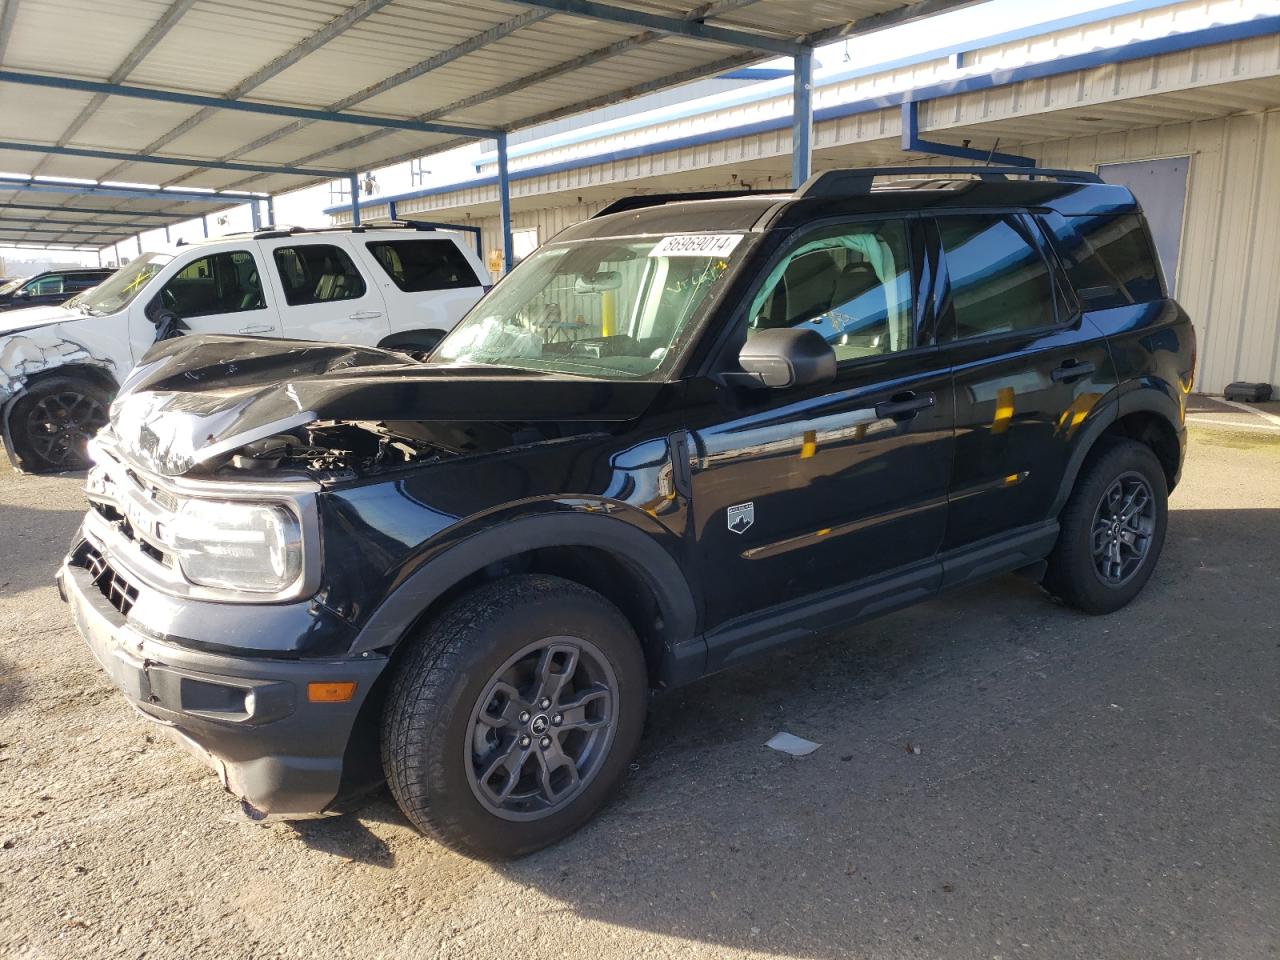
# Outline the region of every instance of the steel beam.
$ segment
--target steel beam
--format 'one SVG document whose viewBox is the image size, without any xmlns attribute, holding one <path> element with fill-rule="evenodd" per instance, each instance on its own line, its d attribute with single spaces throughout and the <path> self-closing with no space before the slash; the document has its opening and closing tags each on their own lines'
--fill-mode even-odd
<svg viewBox="0 0 1280 960">
<path fill-rule="evenodd" d="M 878 14 L 874 14 L 836 26 L 816 31 L 801 38 L 805 44 L 816 46 L 853 36 L 872 32 L 984 2 L 986 0 L 921 0 L 921 2 L 906 4 Z"/>
<path fill-rule="evenodd" d="M 68 226 L 95 226 L 95 221 L 40 217 L 38 218 L 24 218 L 17 220 L 3 216 L 4 211 L 10 208 L 0 205 L 0 225 L 12 223 L 27 223 L 35 225 Z M 163 224 L 152 223 L 148 224 L 128 222 L 101 222 L 96 225 L 107 227 L 115 227 L 133 230 L 148 230 L 155 229 Z M 127 211 L 116 211 L 116 216 L 120 215 Z M 168 222 L 178 222 L 178 220 L 172 220 Z"/>
<path fill-rule="evenodd" d="M 416 119 L 433 118 L 525 88 L 533 84 L 558 77 L 663 38 L 660 32 L 648 31 L 575 57 L 573 61 L 534 72 L 422 115 Z M 597 97 L 600 105 L 711 74 L 760 60 L 759 52 L 739 53 L 729 60 L 717 62 L 704 68 L 696 68 L 649 84 Z M 690 20 L 709 18 L 750 5 L 759 0 L 714 0 L 690 11 L 685 17 Z M 334 153 L 362 146 L 383 136 L 385 132 L 376 132 L 349 140 L 331 148 L 314 152 L 294 162 L 303 163 Z M 296 124 L 263 137 L 227 156 L 239 155 L 259 148 L 301 128 L 304 124 Z M 421 155 L 421 150 L 385 159 L 382 164 L 387 166 Z M 453 140 L 440 145 L 431 152 L 436 153 L 464 144 L 466 140 Z M 510 130 L 542 121 L 524 119 L 509 125 Z M 575 106 L 554 112 L 558 116 L 590 108 Z M 468 40 L 437 56 L 445 57 L 473 42 Z M 503 30 L 513 24 L 513 20 L 492 29 Z M 354 101 L 350 98 L 340 104 L 350 106 Z M 542 11 L 542 20 L 551 11 Z M 478 37 L 488 37 L 492 30 Z"/>
<path fill-rule="evenodd" d="M 507 134 L 498 134 L 497 142 L 498 197 L 499 201 L 501 239 L 503 260 L 503 274 L 509 272 L 513 265 L 513 240 L 511 226 L 510 191 L 510 177 L 508 165 L 508 153 Z"/>
<path fill-rule="evenodd" d="M 267 217 L 267 221 L 269 225 L 274 227 L 276 225 L 276 221 L 274 207 L 274 199 L 272 195 L 268 195 L 266 199 Z"/>
<path fill-rule="evenodd" d="M 798 189 L 810 176 L 812 164 L 812 144 L 813 122 L 812 97 L 813 59 L 812 49 L 794 57 L 792 136 L 792 189 Z"/>
<path fill-rule="evenodd" d="M 16 210 L 43 211 L 57 213 L 80 213 L 93 215 L 122 216 L 163 219 L 178 221 L 192 218 L 190 213 L 123 210 L 118 209 L 76 206 L 46 205 L 18 203 L 2 203 L 0 207 L 0 212 L 9 209 Z M 9 188 L 9 184 L 0 181 L 0 192 Z M 145 229 L 152 229 L 155 224 L 145 227 Z M 161 195 L 166 198 L 170 193 Z"/>
<path fill-rule="evenodd" d="M 134 235 L 134 231 L 120 232 L 114 232 L 106 228 L 86 230 L 78 230 L 64 227 L 47 229 L 47 230 L 27 226 L 9 227 L 0 226 L 0 232 L 6 233 L 31 234 L 42 234 L 54 236 L 83 236 L 127 238 Z"/>
<path fill-rule="evenodd" d="M 4 141 L 0 141 L 0 151 L 9 151 L 42 153 L 53 156 L 67 156 L 97 159 L 126 160 L 139 163 L 197 167 L 253 173 L 301 176 L 329 179 L 342 176 L 344 172 L 331 170 L 251 163 L 240 161 L 222 161 L 162 156 L 135 155 L 127 152 Z"/>
<path fill-rule="evenodd" d="M 171 4 L 108 78 L 108 82 L 119 83 L 127 79 L 128 75 L 135 69 L 194 4 L 197 0 L 175 0 Z M 107 98 L 105 94 L 96 94 L 64 130 L 56 144 L 65 147 L 83 126 L 97 111 Z M 42 159 L 32 171 L 33 176 L 40 174 L 45 163 Z"/>
<path fill-rule="evenodd" d="M 12 33 L 13 26 L 20 0 L 0 0 L 4 4 L 0 12 L 0 62 L 3 62 L 8 42 Z"/>
<path fill-rule="evenodd" d="M 803 45 L 793 40 L 757 34 L 747 31 L 710 25 L 697 20 L 689 20 L 656 14 L 642 10 L 612 6 L 592 0 L 512 0 L 559 13 L 625 25 L 641 27 L 668 35 L 679 36 L 785 56 L 798 56 L 804 49 Z"/>
<path fill-rule="evenodd" d="M 262 227 L 260 207 L 257 199 L 253 199 L 249 203 L 251 218 L 251 226 L 254 231 L 259 231 Z"/>
<path fill-rule="evenodd" d="M 352 221 L 352 226 L 360 226 L 360 218 L 359 183 L 358 173 L 351 173 L 348 180 L 350 193 L 350 202 Z"/>
<path fill-rule="evenodd" d="M 107 186 L 92 184 L 62 183 L 47 181 L 12 180 L 0 176 L 0 193 L 7 190 L 102 196 L 116 198 L 162 200 L 180 203 L 197 202 L 213 205 L 230 206 L 243 201 L 239 199 L 232 200 L 224 194 Z"/>
<path fill-rule="evenodd" d="M 959 158 L 981 163 L 1009 166 L 1036 167 L 1034 158 L 936 142 L 919 138 L 918 101 L 908 101 L 901 104 L 901 150 L 919 152 Z"/>
<path fill-rule="evenodd" d="M 375 96 L 504 38 L 517 30 L 545 19 L 551 15 L 551 11 L 530 11 L 467 39 L 442 52 L 335 103 L 330 105 L 329 109 L 342 110 Z M 229 159 L 258 149 L 304 128 L 308 122 L 300 121 L 261 137 L 224 156 Z M 331 150 L 319 151 L 309 156 L 318 157 L 340 150 L 363 145 L 382 136 L 382 131 L 350 140 Z M 432 116 L 442 115 L 442 111 L 432 111 Z"/>
<path fill-rule="evenodd" d="M 427 123 L 417 121 L 239 100 L 160 89 L 6 70 L 0 70 L 0 82 L 115 96 L 138 99 L 274 116 L 349 124 L 379 128 L 475 137 L 480 138 L 492 135 L 497 131 L 451 124 Z"/>
<path fill-rule="evenodd" d="M 344 32 L 350 27 L 386 6 L 390 0 L 363 0 L 288 51 L 245 78 L 225 94 L 226 99 L 239 99 Z M 215 108 L 204 108 L 143 148 L 142 153 L 153 153 L 177 139 L 216 113 Z M 128 165 L 122 164 L 111 170 L 103 179 L 111 179 Z"/>
</svg>

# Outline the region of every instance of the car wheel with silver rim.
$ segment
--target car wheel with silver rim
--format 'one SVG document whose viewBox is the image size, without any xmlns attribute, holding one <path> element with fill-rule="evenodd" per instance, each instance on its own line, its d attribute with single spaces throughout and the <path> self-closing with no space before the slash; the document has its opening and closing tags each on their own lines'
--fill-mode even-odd
<svg viewBox="0 0 1280 960">
<path fill-rule="evenodd" d="M 623 777 L 638 745 L 647 705 L 647 669 L 639 643 L 626 617 L 603 596 L 575 582 L 552 576 L 530 574 L 507 577 L 481 586 L 459 598 L 414 639 L 399 661 L 384 707 L 382 745 L 384 771 L 397 802 L 415 826 L 457 851 L 483 859 L 501 859 L 524 855 L 563 838 L 594 815 Z"/>
</svg>

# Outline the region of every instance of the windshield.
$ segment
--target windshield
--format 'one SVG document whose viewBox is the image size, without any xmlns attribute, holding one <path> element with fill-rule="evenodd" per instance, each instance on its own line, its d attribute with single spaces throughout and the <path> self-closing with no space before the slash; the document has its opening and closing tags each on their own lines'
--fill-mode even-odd
<svg viewBox="0 0 1280 960">
<path fill-rule="evenodd" d="M 18 278 L 0 285 L 0 296 L 8 295 L 13 292 L 23 283 L 25 278 Z"/>
<path fill-rule="evenodd" d="M 432 355 L 432 361 L 493 365 L 610 379 L 641 378 L 652 375 L 692 331 L 693 322 L 740 252 L 741 234 L 700 234 L 657 237 L 604 239 L 543 247 L 523 262 L 466 316 Z"/>
<path fill-rule="evenodd" d="M 72 298 L 67 305 L 75 307 L 93 316 L 99 316 L 117 312 L 128 306 L 155 275 L 173 259 L 172 255 L 161 253 L 147 253 L 133 260 L 100 284 Z"/>
</svg>

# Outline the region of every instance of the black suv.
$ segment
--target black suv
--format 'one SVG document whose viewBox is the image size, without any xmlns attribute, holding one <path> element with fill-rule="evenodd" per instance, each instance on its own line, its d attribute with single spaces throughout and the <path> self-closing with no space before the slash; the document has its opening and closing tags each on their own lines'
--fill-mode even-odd
<svg viewBox="0 0 1280 960">
<path fill-rule="evenodd" d="M 1111 613 L 1135 597 L 1152 573 L 1166 533 L 1167 495 L 1179 479 L 1194 358 L 1192 324 L 1165 290 L 1142 214 L 1131 193 L 1087 174 L 1043 170 L 929 169 L 823 172 L 795 193 L 632 197 L 569 229 L 529 257 L 468 315 L 425 363 L 380 349 L 208 336 L 158 343 L 127 381 L 93 450 L 88 516 L 58 579 L 92 651 L 133 703 L 206 755 L 252 816 L 295 817 L 344 811 L 384 779 L 412 823 L 454 849 L 486 859 L 520 855 L 559 839 L 589 819 L 621 779 L 637 747 L 650 692 L 683 684 L 783 644 L 1012 570 L 1039 577 L 1048 592 L 1090 613 Z"/>
<path fill-rule="evenodd" d="M 0 286 L 0 311 L 36 306 L 56 305 L 64 302 L 74 295 L 94 287 L 106 280 L 114 271 L 110 269 L 71 269 L 49 271 L 24 279 L 12 280 Z"/>
</svg>

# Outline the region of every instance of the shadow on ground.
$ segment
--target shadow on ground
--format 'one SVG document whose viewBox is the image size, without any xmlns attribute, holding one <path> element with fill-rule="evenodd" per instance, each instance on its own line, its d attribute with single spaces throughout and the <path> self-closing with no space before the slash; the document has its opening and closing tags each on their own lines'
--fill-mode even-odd
<svg viewBox="0 0 1280 960">
<path fill-rule="evenodd" d="M 1067 956 L 1086 943 L 1093 955 L 1179 955 L 1216 947 L 1219 955 L 1244 955 L 1268 937 L 1259 920 L 1280 895 L 1280 877 L 1241 868 L 1240 837 L 1269 835 L 1280 718 L 1258 714 L 1280 681 L 1277 596 L 1270 547 L 1280 539 L 1280 510 L 1174 510 L 1165 554 L 1147 591 L 1124 612 L 1095 619 L 1055 605 L 1030 583 L 1009 577 L 786 651 L 657 699 L 636 768 L 616 802 L 582 832 L 546 852 L 492 869 L 558 899 L 585 918 L 715 945 L 835 960 L 919 941 L 921 955 Z M 346 817 L 301 828 L 311 846 L 381 865 L 389 854 Z M 764 748 L 764 741 L 781 729 L 821 742 L 821 750 L 799 761 Z M 400 821 L 385 795 L 360 816 Z"/>
<path fill-rule="evenodd" d="M 84 515 L 83 510 L 46 510 L 0 503 L 0 595 L 11 597 L 30 589 L 51 584 L 55 573 Z"/>
</svg>

